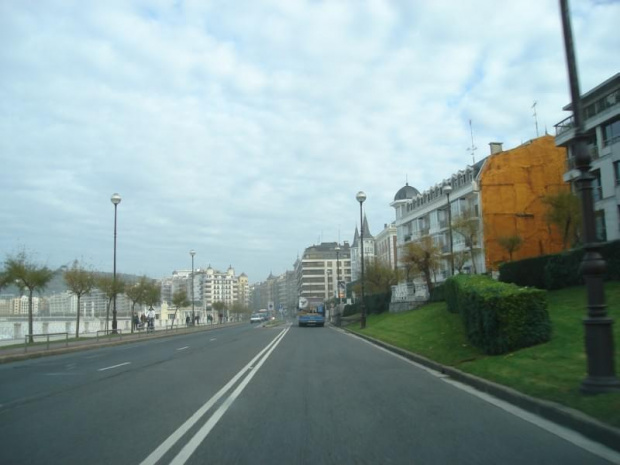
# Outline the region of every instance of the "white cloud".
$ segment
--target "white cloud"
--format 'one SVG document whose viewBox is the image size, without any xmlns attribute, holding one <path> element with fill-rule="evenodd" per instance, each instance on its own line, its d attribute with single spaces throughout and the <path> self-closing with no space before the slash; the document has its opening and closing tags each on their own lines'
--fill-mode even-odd
<svg viewBox="0 0 620 465">
<path fill-rule="evenodd" d="M 119 208 L 119 270 L 161 276 L 188 265 L 187 250 L 196 249 L 198 264 L 224 268 L 231 264 L 255 281 L 285 271 L 306 246 L 321 240 L 350 240 L 359 215 L 355 194 L 362 188 L 369 196 L 365 205 L 373 233 L 394 218 L 389 203 L 406 179 L 422 191 L 471 161 L 469 123 L 472 119 L 479 159 L 487 153 L 487 142 L 500 140 L 509 148 L 535 136 L 531 105 L 536 100 L 540 132 L 567 116 L 560 110 L 569 100 L 557 1 L 500 3 L 488 0 L 471 2 L 339 2 L 289 1 L 229 2 L 119 1 L 88 4 L 52 0 L 39 2 L 5 2 L 0 5 L 0 40 L 12 46 L 0 50 L 0 151 L 3 161 L 0 185 L 5 202 L 1 208 L 0 249 L 8 253 L 23 244 L 57 265 L 85 256 L 99 269 L 111 268 L 112 192 L 124 196 Z M 620 4 L 582 0 L 571 2 L 583 92 L 617 72 L 611 56 L 620 46 L 615 29 L 620 20 Z"/>
</svg>

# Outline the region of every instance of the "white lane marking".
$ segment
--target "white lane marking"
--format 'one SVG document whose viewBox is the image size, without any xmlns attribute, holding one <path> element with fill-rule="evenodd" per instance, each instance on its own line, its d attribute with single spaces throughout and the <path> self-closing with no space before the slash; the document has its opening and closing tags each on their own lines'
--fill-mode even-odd
<svg viewBox="0 0 620 465">
<path fill-rule="evenodd" d="M 587 438 L 579 433 L 545 419 L 492 396 L 451 378 L 447 375 L 438 371 L 420 364 L 360 337 L 355 336 L 360 340 L 369 344 L 407 363 L 423 370 L 447 383 L 448 383 L 504 410 L 561 438 L 580 448 L 609 461 L 614 464 L 620 465 L 620 453 L 601 444 Z"/>
<path fill-rule="evenodd" d="M 218 402 L 220 398 L 224 396 L 248 370 L 248 368 L 253 366 L 258 359 L 286 333 L 284 329 L 224 386 L 175 431 L 152 452 L 146 459 L 141 462 L 141 465 L 155 465 L 176 443 L 191 428 Z"/>
<path fill-rule="evenodd" d="M 211 338 L 210 341 L 214 341 L 217 339 L 215 338 Z"/>
<path fill-rule="evenodd" d="M 284 333 L 260 360 L 257 365 L 249 367 L 254 368 L 241 382 L 228 398 L 222 404 L 177 455 L 172 461 L 170 465 L 184 465 L 190 457 L 205 439 L 211 431 L 245 388 L 263 364 L 281 341 L 289 328 L 286 328 Z"/>
<path fill-rule="evenodd" d="M 126 362 L 112 366 L 99 369 L 98 371 L 105 371 L 111 369 L 112 369 L 123 366 L 130 364 L 132 363 L 130 362 Z"/>
<path fill-rule="evenodd" d="M 593 441 L 574 431 L 526 411 L 509 403 L 494 397 L 453 379 L 449 378 L 443 378 L 442 380 L 487 402 L 498 407 L 507 412 L 541 428 L 597 456 L 609 461 L 614 464 L 620 464 L 620 453 L 617 452 L 599 443 Z"/>
<path fill-rule="evenodd" d="M 185 350 L 189 348 L 189 346 L 185 346 L 185 347 L 178 348 L 175 350 L 180 351 Z"/>
</svg>

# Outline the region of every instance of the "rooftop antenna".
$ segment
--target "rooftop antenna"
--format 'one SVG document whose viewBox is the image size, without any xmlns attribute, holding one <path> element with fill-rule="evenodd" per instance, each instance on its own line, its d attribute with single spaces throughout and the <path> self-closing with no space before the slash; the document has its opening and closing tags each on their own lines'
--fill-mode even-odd
<svg viewBox="0 0 620 465">
<path fill-rule="evenodd" d="M 539 131 L 538 127 L 537 114 L 536 109 L 537 101 L 534 101 L 532 107 L 530 107 L 534 110 L 533 114 L 534 120 L 535 118 L 536 136 L 538 139 L 539 135 Z"/>
<path fill-rule="evenodd" d="M 473 130 L 472 125 L 472 121 L 470 118 L 469 123 L 470 127 L 471 143 L 471 147 L 467 148 L 467 151 L 471 152 L 472 158 L 472 167 L 475 163 L 475 152 L 477 148 L 474 143 Z"/>
</svg>

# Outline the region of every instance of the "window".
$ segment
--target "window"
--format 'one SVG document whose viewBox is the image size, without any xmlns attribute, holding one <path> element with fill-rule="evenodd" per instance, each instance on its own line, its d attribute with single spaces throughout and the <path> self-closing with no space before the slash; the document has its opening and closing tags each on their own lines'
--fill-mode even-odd
<svg viewBox="0 0 620 465">
<path fill-rule="evenodd" d="M 598 169 L 592 171 L 594 178 L 592 181 L 592 191 L 593 201 L 600 201 L 602 198 L 602 190 L 600 170 Z"/>
<path fill-rule="evenodd" d="M 600 242 L 605 242 L 607 239 L 606 231 L 605 210 L 599 210 L 595 212 L 595 226 L 596 240 Z"/>
<path fill-rule="evenodd" d="M 612 145 L 619 141 L 620 141 L 620 119 L 616 119 L 616 120 L 603 126 L 603 145 L 606 146 Z"/>
<path fill-rule="evenodd" d="M 615 163 L 614 161 L 614 172 L 616 185 L 620 185 L 620 161 L 616 161 Z"/>
</svg>

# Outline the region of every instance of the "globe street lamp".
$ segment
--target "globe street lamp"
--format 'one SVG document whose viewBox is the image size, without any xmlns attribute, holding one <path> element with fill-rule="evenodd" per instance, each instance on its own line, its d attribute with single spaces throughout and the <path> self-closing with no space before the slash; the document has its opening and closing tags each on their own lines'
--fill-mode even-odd
<svg viewBox="0 0 620 465">
<path fill-rule="evenodd" d="M 364 301 L 364 233 L 362 211 L 362 206 L 367 197 L 363 191 L 359 191 L 356 196 L 356 198 L 360 205 L 360 221 L 361 255 L 361 317 L 360 328 L 363 329 L 366 327 L 366 315 Z"/>
<path fill-rule="evenodd" d="M 116 259 L 117 237 L 117 206 L 121 201 L 121 197 L 118 193 L 114 193 L 111 198 L 111 202 L 113 203 L 114 207 L 114 238 L 113 273 L 113 311 L 112 330 L 113 334 L 117 332 L 117 316 L 116 295 L 117 291 L 116 286 Z"/>
<path fill-rule="evenodd" d="M 340 290 L 340 282 L 339 263 L 339 256 L 340 248 L 338 244 L 335 248 L 336 253 L 337 257 L 337 293 L 338 301 L 339 305 L 341 303 Z"/>
<path fill-rule="evenodd" d="M 453 246 L 452 233 L 451 216 L 450 193 L 452 192 L 452 188 L 450 184 L 443 185 L 443 191 L 447 196 L 447 213 L 448 219 L 449 241 L 450 265 L 450 276 L 454 276 L 454 269 Z"/>
<path fill-rule="evenodd" d="M 195 320 L 194 299 L 194 257 L 196 253 L 193 249 L 189 252 L 192 258 L 192 263 L 191 284 L 191 288 L 192 308 L 192 325 L 195 325 Z"/>
<path fill-rule="evenodd" d="M 561 15 L 570 89 L 571 95 L 574 126 L 574 137 L 570 144 L 577 168 L 580 172 L 575 181 L 581 196 L 585 253 L 581 265 L 581 271 L 586 285 L 588 316 L 583 320 L 585 331 L 585 345 L 588 375 L 581 385 L 581 392 L 592 394 L 620 391 L 620 382 L 615 375 L 613 331 L 612 330 L 613 320 L 607 316 L 603 279 L 606 272 L 606 263 L 600 252 L 601 246 L 597 243 L 592 192 L 592 183 L 594 176 L 590 173 L 591 159 L 587 144 L 583 121 L 583 113 L 569 12 L 567 0 L 560 0 Z"/>
</svg>

